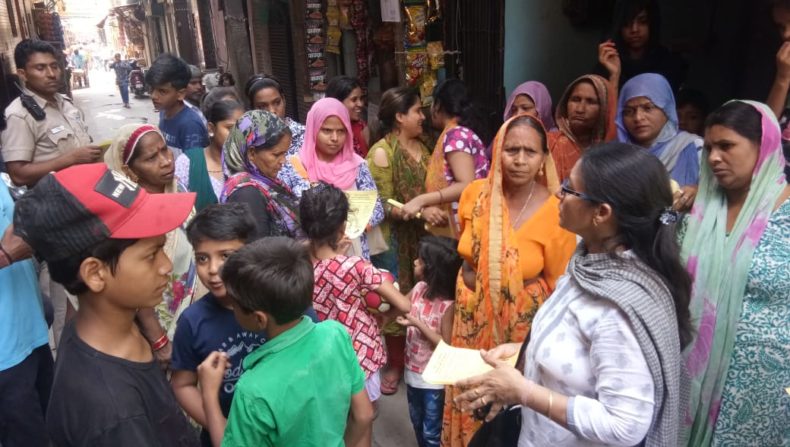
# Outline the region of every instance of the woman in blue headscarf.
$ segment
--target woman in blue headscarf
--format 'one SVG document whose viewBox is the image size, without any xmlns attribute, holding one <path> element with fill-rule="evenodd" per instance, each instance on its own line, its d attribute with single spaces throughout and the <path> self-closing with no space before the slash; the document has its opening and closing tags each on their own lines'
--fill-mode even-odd
<svg viewBox="0 0 790 447">
<path fill-rule="evenodd" d="M 677 182 L 680 188 L 675 197 L 674 207 L 679 210 L 689 210 L 696 194 L 700 171 L 699 152 L 703 144 L 701 137 L 679 130 L 675 100 L 669 83 L 663 76 L 653 73 L 646 73 L 631 78 L 623 87 L 620 94 L 616 119 L 618 138 L 621 142 L 631 143 L 646 148 L 652 154 L 660 159 L 669 173 L 671 178 Z"/>
</svg>

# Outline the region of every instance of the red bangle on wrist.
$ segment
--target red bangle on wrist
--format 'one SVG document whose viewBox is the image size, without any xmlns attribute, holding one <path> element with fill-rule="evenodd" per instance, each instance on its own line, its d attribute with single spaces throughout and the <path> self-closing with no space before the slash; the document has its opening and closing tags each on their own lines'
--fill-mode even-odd
<svg viewBox="0 0 790 447">
<path fill-rule="evenodd" d="M 153 351 L 158 351 L 165 347 L 169 342 L 168 338 L 167 333 L 165 333 L 151 345 Z"/>
</svg>

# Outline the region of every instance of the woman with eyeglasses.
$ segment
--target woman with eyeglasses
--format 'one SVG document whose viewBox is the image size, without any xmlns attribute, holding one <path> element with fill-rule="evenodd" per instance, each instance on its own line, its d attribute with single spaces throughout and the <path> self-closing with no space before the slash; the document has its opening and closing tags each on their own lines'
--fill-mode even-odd
<svg viewBox="0 0 790 447">
<path fill-rule="evenodd" d="M 666 170 L 654 156 L 629 144 L 607 143 L 587 149 L 559 191 L 559 225 L 582 238 L 568 265 L 567 272 L 557 283 L 555 291 L 534 317 L 528 343 L 520 348 L 518 343 L 505 344 L 480 354 L 495 370 L 457 383 L 466 391 L 455 399 L 467 411 L 486 407 L 487 420 L 492 418 L 506 405 L 520 404 L 522 416 L 518 446 L 644 445 L 649 446 L 678 445 L 679 431 L 684 409 L 681 349 L 691 341 L 691 325 L 689 317 L 690 277 L 681 263 L 675 231 L 678 215 L 671 209 L 672 195 Z M 524 350 L 524 366 L 517 370 L 504 360 Z"/>
<path fill-rule="evenodd" d="M 287 157 L 294 155 L 299 151 L 304 142 L 305 126 L 286 116 L 286 97 L 284 89 L 278 80 L 273 76 L 257 74 L 251 77 L 247 82 L 245 88 L 245 92 L 251 108 L 253 109 L 269 111 L 284 121 L 290 131 L 291 137 L 291 142 L 288 149 Z"/>
<path fill-rule="evenodd" d="M 465 261 L 462 274 L 463 284 L 458 285 L 451 344 L 460 348 L 489 349 L 504 343 L 523 341 L 529 331 L 533 316 L 555 288 L 557 280 L 563 273 L 576 245 L 575 236 L 560 227 L 557 209 L 559 201 L 552 193 L 558 188 L 556 174 L 546 143 L 546 133 L 541 123 L 532 116 L 520 115 L 508 120 L 501 128 L 493 144 L 492 169 L 487 178 L 474 181 L 462 192 L 458 213 L 462 231 L 457 250 Z M 458 396 L 461 390 L 450 386 L 446 394 L 443 436 L 443 445 L 466 446 L 479 425 L 469 414 L 464 414 L 451 404 L 453 397 Z"/>
<path fill-rule="evenodd" d="M 702 147 L 702 140 L 699 136 L 679 130 L 675 99 L 669 83 L 663 76 L 653 73 L 646 73 L 634 77 L 624 84 L 620 94 L 616 120 L 619 141 L 633 144 L 647 149 L 649 153 L 659 158 L 669 173 L 671 178 L 679 184 L 681 190 L 676 193 L 673 205 L 677 210 L 688 211 L 693 204 L 696 195 L 700 172 L 699 151 Z"/>
</svg>

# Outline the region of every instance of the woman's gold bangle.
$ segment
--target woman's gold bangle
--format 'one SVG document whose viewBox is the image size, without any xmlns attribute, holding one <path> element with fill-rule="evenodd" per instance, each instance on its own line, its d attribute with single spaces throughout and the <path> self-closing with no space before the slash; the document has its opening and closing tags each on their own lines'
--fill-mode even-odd
<svg viewBox="0 0 790 447">
<path fill-rule="evenodd" d="M 549 419 L 553 418 L 551 416 L 551 414 L 553 403 L 553 393 L 550 389 L 549 391 L 548 404 L 548 408 L 546 414 L 546 415 Z"/>
</svg>

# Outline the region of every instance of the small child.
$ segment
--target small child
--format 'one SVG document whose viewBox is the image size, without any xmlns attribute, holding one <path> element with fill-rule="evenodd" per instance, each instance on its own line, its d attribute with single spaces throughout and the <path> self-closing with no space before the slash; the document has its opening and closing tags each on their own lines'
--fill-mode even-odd
<svg viewBox="0 0 790 447">
<path fill-rule="evenodd" d="M 391 282 L 382 278 L 382 273 L 369 262 L 360 257 L 343 255 L 349 244 L 344 232 L 349 211 L 349 203 L 346 194 L 332 185 L 321 183 L 304 192 L 300 204 L 300 216 L 303 229 L 309 238 L 314 266 L 315 284 L 313 294 L 314 309 L 321 320 L 332 319 L 344 324 L 351 336 L 358 360 L 366 376 L 366 388 L 371 401 L 375 402 L 381 395 L 379 371 L 387 361 L 378 325 L 374 317 L 367 309 L 364 297 L 370 292 L 376 292 L 394 308 L 390 312 L 405 313 L 410 309 L 409 299 L 398 291 Z"/>
<path fill-rule="evenodd" d="M 145 81 L 151 90 L 151 96 L 154 107 L 160 112 L 159 129 L 165 137 L 167 145 L 177 150 L 176 157 L 188 149 L 197 148 L 206 148 L 209 144 L 208 130 L 199 111 L 185 105 L 184 100 L 187 93 L 187 87 L 191 78 L 191 72 L 185 61 L 171 54 L 165 53 L 157 57 L 145 75 Z"/>
<path fill-rule="evenodd" d="M 701 136 L 704 136 L 705 124 L 706 118 L 710 111 L 709 103 L 705 95 L 701 91 L 693 89 L 683 88 L 676 94 L 676 111 L 678 119 L 678 129 Z"/>
<path fill-rule="evenodd" d="M 220 277 L 220 272 L 225 261 L 230 255 L 246 244 L 256 229 L 256 225 L 247 206 L 239 203 L 230 203 L 223 205 L 210 205 L 197 214 L 187 227 L 187 236 L 195 252 L 195 262 L 199 279 L 209 292 L 184 311 L 177 323 L 173 344 L 171 385 L 178 401 L 187 414 L 204 428 L 200 435 L 203 446 L 211 446 L 201 395 L 198 385 L 197 367 L 214 351 L 225 352 L 231 366 L 225 373 L 219 393 L 220 407 L 225 418 L 229 413 L 235 387 L 239 378 L 243 359 L 266 340 L 265 333 L 244 330 L 235 319 L 231 300 Z"/>
<path fill-rule="evenodd" d="M 407 396 L 411 421 L 420 447 L 440 446 L 444 399 L 444 386 L 429 384 L 423 380 L 422 374 L 437 344 L 443 340 L 449 344 L 453 325 L 455 290 L 458 272 L 463 262 L 457 251 L 457 241 L 444 237 L 428 236 L 421 239 L 419 250 L 419 257 L 414 262 L 414 276 L 419 280 L 410 293 L 412 309 L 406 316 L 398 316 L 396 322 L 407 327 L 405 375 L 404 379 L 407 385 Z"/>
<path fill-rule="evenodd" d="M 243 362 L 244 373 L 238 381 L 228 420 L 223 417 L 217 394 L 229 363 L 227 354 L 215 351 L 197 368 L 205 415 L 214 445 L 233 446 L 370 446 L 373 409 L 364 388 L 364 375 L 357 362 L 350 338 L 343 327 L 336 322 L 329 321 L 316 324 L 303 314 L 310 304 L 313 288 L 313 271 L 308 251 L 303 244 L 284 237 L 272 237 L 258 240 L 238 250 L 226 260 L 221 276 L 233 305 L 235 317 L 244 329 L 255 332 L 266 331 L 270 338 L 267 342 L 248 355 Z"/>
</svg>

